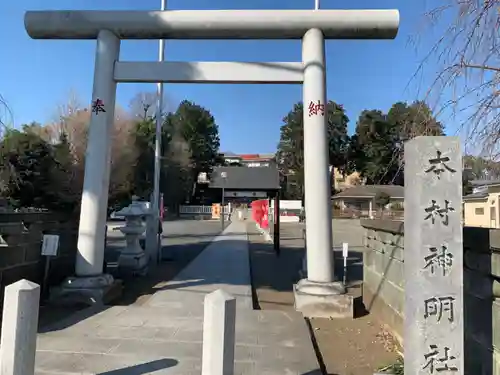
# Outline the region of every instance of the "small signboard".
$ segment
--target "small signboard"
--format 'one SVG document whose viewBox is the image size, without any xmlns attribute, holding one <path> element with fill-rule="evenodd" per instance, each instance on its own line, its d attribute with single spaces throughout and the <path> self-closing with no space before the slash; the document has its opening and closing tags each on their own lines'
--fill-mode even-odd
<svg viewBox="0 0 500 375">
<path fill-rule="evenodd" d="M 57 235 L 44 235 L 43 237 L 42 250 L 42 255 L 45 256 L 57 256 L 59 244 L 59 236 Z"/>
<path fill-rule="evenodd" d="M 342 243 L 342 253 L 344 258 L 347 258 L 348 256 L 348 243 Z"/>
<path fill-rule="evenodd" d="M 219 219 L 221 214 L 221 205 L 217 203 L 216 204 L 212 204 L 212 219 Z"/>
<path fill-rule="evenodd" d="M 347 283 L 347 267 L 348 249 L 348 243 L 342 243 L 342 247 L 343 263 L 343 284 L 346 285 Z"/>
</svg>

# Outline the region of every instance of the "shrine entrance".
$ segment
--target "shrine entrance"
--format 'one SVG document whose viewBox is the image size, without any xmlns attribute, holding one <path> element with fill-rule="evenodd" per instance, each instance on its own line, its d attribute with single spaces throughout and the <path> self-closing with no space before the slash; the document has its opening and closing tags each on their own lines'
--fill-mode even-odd
<svg viewBox="0 0 500 375">
<path fill-rule="evenodd" d="M 274 200 L 275 208 L 274 212 L 269 212 L 269 230 L 272 235 L 274 244 L 275 251 L 279 254 L 280 242 L 279 210 L 280 188 L 280 181 L 279 172 L 276 166 L 255 168 L 240 166 L 230 166 L 226 167 L 215 167 L 210 177 L 209 189 L 218 189 L 221 194 L 221 202 L 226 203 L 233 202 L 243 204 L 250 208 L 253 201 L 264 200 Z"/>
<path fill-rule="evenodd" d="M 396 37 L 399 25 L 399 12 L 395 10 L 180 10 L 176 11 L 28 11 L 25 15 L 25 28 L 33 39 L 97 39 L 91 113 L 79 229 L 76 277 L 66 282 L 66 287 L 72 290 L 109 287 L 113 280 L 111 276 L 103 274 L 104 243 L 109 181 L 111 133 L 113 125 L 117 82 L 151 83 L 247 83 L 251 84 L 274 83 L 303 84 L 304 121 L 304 160 L 308 279 L 297 283 L 297 296 L 307 297 L 307 301 L 346 293 L 341 283 L 334 282 L 333 267 L 329 172 L 326 119 L 325 115 L 326 83 L 325 39 L 392 39 Z M 119 61 L 120 39 L 293 39 L 302 41 L 302 62 L 133 62 Z"/>
</svg>

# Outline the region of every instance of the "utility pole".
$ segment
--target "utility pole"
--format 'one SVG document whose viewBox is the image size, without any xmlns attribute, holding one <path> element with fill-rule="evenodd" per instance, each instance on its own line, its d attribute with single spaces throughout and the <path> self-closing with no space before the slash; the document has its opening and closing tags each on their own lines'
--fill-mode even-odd
<svg viewBox="0 0 500 375">
<path fill-rule="evenodd" d="M 154 179 L 153 192 L 151 202 L 152 214 L 148 219 L 146 243 L 146 252 L 149 256 L 150 262 L 158 263 L 160 258 L 161 245 L 161 241 L 158 241 L 160 220 L 159 212 L 160 194 L 161 149 L 162 131 L 162 123 L 163 91 L 163 83 L 158 81 L 157 86 L 156 122 L 155 135 L 155 147 L 154 170 Z M 159 62 L 163 62 L 164 60 L 165 41 L 161 38 L 159 41 Z M 166 0 L 161 0 L 161 9 L 163 12 L 166 8 Z"/>
</svg>

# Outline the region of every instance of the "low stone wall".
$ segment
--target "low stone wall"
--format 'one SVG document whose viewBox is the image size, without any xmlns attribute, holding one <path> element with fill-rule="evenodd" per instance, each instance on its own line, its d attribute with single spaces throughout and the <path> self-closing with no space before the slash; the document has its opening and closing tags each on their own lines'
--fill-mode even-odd
<svg viewBox="0 0 500 375">
<path fill-rule="evenodd" d="M 43 234 L 59 234 L 59 255 L 51 260 L 48 283 L 52 285 L 60 282 L 74 272 L 77 243 L 77 220 L 71 220 L 67 217 L 51 213 L 40 212 L 32 213 L 0 213 L 0 311 L 3 303 L 3 294 L 5 286 L 24 278 L 37 283 L 42 284 L 46 258 L 41 256 L 41 250 Z"/>
<path fill-rule="evenodd" d="M 476 374 L 500 375 L 500 230 L 487 228 L 465 227 L 463 231 L 464 237 L 464 307 L 465 329 L 465 373 Z M 365 230 L 364 241 L 365 247 L 363 265 L 363 300 L 368 311 L 374 311 L 402 342 L 403 334 L 404 306 L 404 222 L 366 219 L 360 221 Z"/>
<path fill-rule="evenodd" d="M 403 223 L 389 220 L 367 220 L 361 220 L 361 224 L 365 229 L 363 243 L 365 247 L 363 254 L 363 300 L 367 311 L 377 310 L 384 319 L 384 323 L 388 325 L 398 338 L 402 342 L 403 330 L 404 290 L 404 261 L 403 256 L 404 250 Z"/>
</svg>

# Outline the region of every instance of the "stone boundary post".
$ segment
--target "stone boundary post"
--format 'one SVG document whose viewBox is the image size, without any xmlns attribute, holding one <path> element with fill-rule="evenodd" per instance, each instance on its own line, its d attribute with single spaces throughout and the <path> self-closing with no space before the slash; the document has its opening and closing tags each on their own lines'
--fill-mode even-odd
<svg viewBox="0 0 500 375">
<path fill-rule="evenodd" d="M 40 293 L 40 286 L 37 284 L 24 279 L 5 287 L 4 304 L 2 320 L 2 328 L 0 346 L 0 375 L 33 375 L 35 368 L 36 342 L 37 336 Z"/>
<path fill-rule="evenodd" d="M 236 298 L 220 289 L 205 296 L 204 307 L 203 342 L 202 371 L 202 375 L 234 375 L 234 369 L 235 334 L 236 302 Z"/>
</svg>

